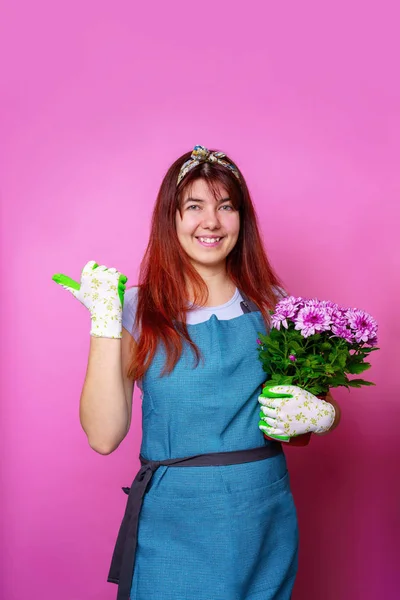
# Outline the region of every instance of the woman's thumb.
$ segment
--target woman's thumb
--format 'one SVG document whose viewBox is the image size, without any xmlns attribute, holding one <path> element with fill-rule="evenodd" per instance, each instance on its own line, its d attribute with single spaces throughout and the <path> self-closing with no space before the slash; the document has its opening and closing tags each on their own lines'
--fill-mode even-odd
<svg viewBox="0 0 400 600">
<path fill-rule="evenodd" d="M 74 280 L 67 276 L 63 274 L 54 274 L 51 279 L 70 292 L 76 297 L 80 289 L 80 284 Z"/>
</svg>

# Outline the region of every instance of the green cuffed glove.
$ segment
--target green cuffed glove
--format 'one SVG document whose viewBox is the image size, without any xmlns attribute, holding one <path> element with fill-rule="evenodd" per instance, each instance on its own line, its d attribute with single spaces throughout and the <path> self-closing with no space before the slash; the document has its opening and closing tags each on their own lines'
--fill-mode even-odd
<svg viewBox="0 0 400 600">
<path fill-rule="evenodd" d="M 62 274 L 54 274 L 52 279 L 67 290 L 85 306 L 90 311 L 92 326 L 89 334 L 96 337 L 117 338 L 122 338 L 122 310 L 124 301 L 125 285 L 128 278 L 114 268 L 109 269 L 103 265 L 99 266 L 95 261 L 89 261 L 82 270 L 80 283 Z"/>
<path fill-rule="evenodd" d="M 291 437 L 302 435 L 306 433 L 322 433 L 328 431 L 332 426 L 335 419 L 335 409 L 330 403 L 318 398 L 306 390 L 295 385 L 266 385 L 258 399 L 261 406 L 259 428 L 268 436 L 283 441 L 289 441 Z"/>
</svg>

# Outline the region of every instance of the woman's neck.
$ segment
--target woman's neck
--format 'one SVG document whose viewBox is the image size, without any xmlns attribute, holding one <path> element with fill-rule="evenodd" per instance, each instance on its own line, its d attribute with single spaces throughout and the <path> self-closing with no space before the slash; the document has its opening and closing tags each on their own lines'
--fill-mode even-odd
<svg viewBox="0 0 400 600">
<path fill-rule="evenodd" d="M 222 271 L 207 274 L 203 273 L 201 275 L 208 288 L 208 298 L 205 306 L 218 306 L 226 303 L 233 297 L 236 287 L 235 283 L 230 279 L 225 270 L 220 270 Z M 190 293 L 190 301 L 193 302 L 193 297 Z"/>
</svg>

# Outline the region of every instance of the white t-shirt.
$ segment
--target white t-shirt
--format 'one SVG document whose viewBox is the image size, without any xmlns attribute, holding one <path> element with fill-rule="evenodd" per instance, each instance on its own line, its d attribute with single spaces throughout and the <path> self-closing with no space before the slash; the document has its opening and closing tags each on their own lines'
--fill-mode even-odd
<svg viewBox="0 0 400 600">
<path fill-rule="evenodd" d="M 221 305 L 213 307 L 202 307 L 190 310 L 186 316 L 186 320 L 187 324 L 195 324 L 208 321 L 212 315 L 216 315 L 219 320 L 228 320 L 243 314 L 240 304 L 243 299 L 237 287 L 234 294 L 229 301 Z M 138 287 L 136 286 L 125 290 L 122 320 L 122 326 L 138 341 L 139 337 L 139 333 L 136 327 L 134 327 L 134 322 L 136 314 L 138 298 Z M 287 295 L 285 291 L 281 288 L 275 288 L 278 299 Z M 136 384 L 142 391 L 142 384 L 141 380 L 137 380 Z"/>
<path fill-rule="evenodd" d="M 195 324 L 208 321 L 212 315 L 216 315 L 219 320 L 228 320 L 239 316 L 243 314 L 240 304 L 243 299 L 237 287 L 235 293 L 229 301 L 221 305 L 213 307 L 201 307 L 190 310 L 187 314 L 187 324 Z M 136 314 L 138 297 L 138 287 L 133 287 L 126 290 L 124 298 L 124 303 L 122 319 L 122 325 L 128 332 L 132 334 L 137 342 L 139 338 L 139 333 L 134 326 L 134 322 Z M 282 288 L 275 288 L 278 298 L 287 295 Z"/>
</svg>

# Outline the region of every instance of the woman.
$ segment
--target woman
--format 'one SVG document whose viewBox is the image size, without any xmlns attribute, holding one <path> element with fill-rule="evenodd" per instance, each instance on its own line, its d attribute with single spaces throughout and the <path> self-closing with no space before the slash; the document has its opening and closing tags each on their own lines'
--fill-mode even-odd
<svg viewBox="0 0 400 600">
<path fill-rule="evenodd" d="M 281 282 L 270 265 L 264 251 L 247 185 L 237 166 L 224 154 L 198 146 L 172 164 L 163 180 L 153 214 L 150 239 L 141 268 L 139 286 L 125 290 L 126 277 L 116 270 L 90 262 L 84 267 L 80 285 L 60 274 L 53 278 L 71 292 L 91 311 L 92 325 L 88 369 L 81 397 L 80 418 L 92 449 L 105 455 L 115 450 L 127 434 L 130 424 L 134 380 L 142 391 L 142 425 L 141 468 L 128 492 L 127 506 L 114 551 L 108 580 L 118 584 L 118 600 L 289 600 L 297 571 L 298 535 L 296 513 L 281 444 L 262 435 L 268 428 L 278 439 L 285 433 L 285 419 L 290 421 L 292 413 L 306 397 L 312 412 L 304 428 L 322 434 L 337 424 L 338 413 L 331 403 L 321 401 L 296 386 L 277 387 L 260 397 L 266 376 L 257 357 L 257 335 L 268 330 L 270 312 L 283 290 Z M 258 427 L 258 399 L 262 406 L 262 418 Z M 284 410 L 276 411 L 280 399 L 284 398 Z"/>
</svg>

